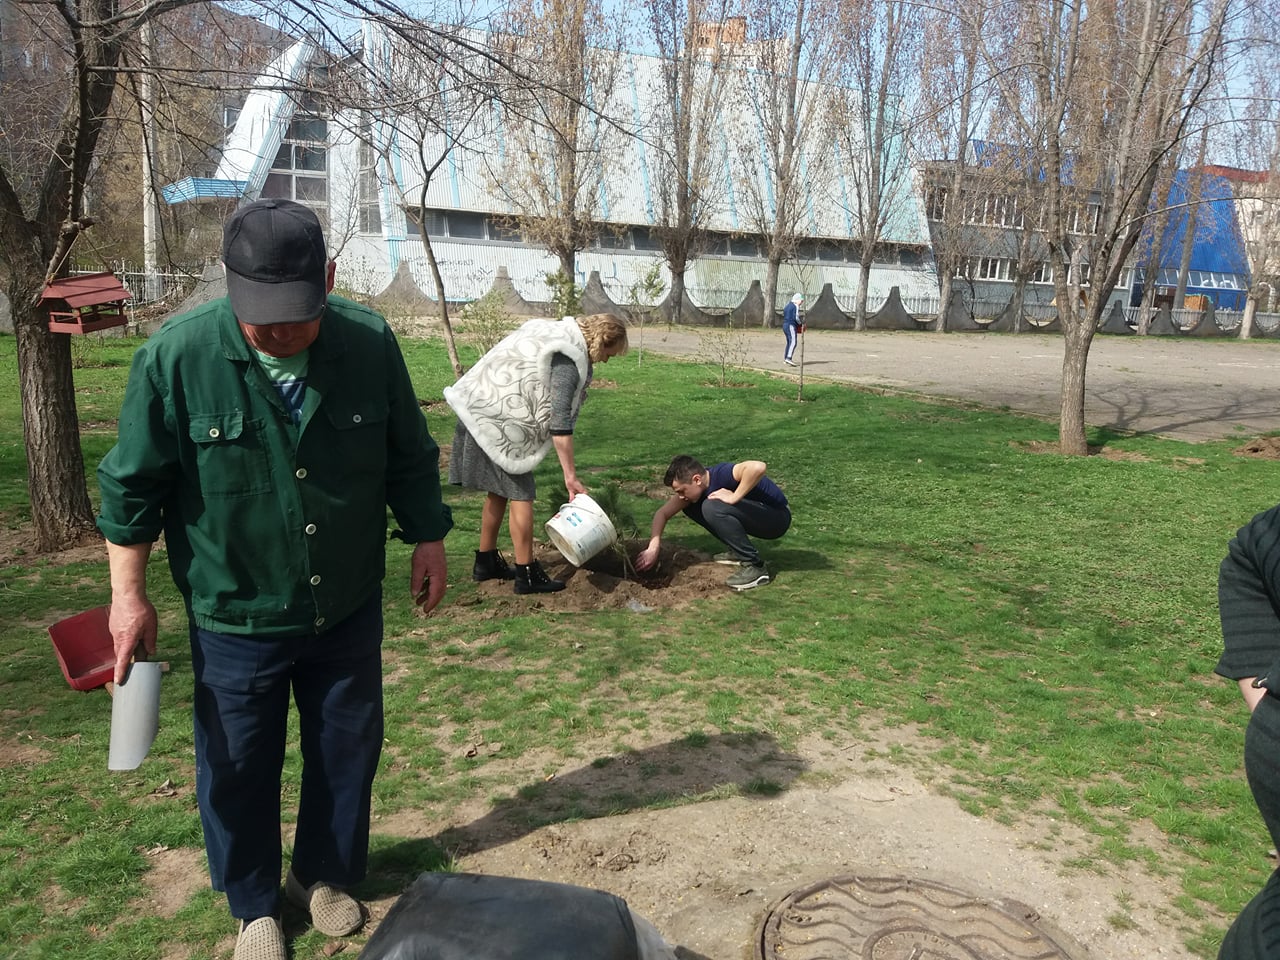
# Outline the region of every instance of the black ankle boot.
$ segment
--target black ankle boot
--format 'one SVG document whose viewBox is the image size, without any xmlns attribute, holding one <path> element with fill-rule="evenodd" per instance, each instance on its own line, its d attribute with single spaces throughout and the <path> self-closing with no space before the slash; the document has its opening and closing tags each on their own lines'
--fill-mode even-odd
<svg viewBox="0 0 1280 960">
<path fill-rule="evenodd" d="M 558 592 L 565 589 L 565 583 L 549 577 L 538 561 L 534 560 L 529 564 L 515 564 L 515 575 L 514 590 L 515 594 L 546 593 Z"/>
<path fill-rule="evenodd" d="M 473 569 L 473 580 L 479 582 L 494 579 L 509 580 L 515 578 L 515 572 L 496 549 L 489 551 L 476 551 Z"/>
</svg>

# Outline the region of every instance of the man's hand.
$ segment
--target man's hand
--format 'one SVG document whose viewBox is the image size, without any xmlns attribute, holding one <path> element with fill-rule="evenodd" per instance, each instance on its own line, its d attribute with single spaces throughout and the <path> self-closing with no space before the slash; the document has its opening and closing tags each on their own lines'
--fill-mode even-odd
<svg viewBox="0 0 1280 960">
<path fill-rule="evenodd" d="M 641 571 L 648 570 L 656 564 L 659 556 L 659 546 L 651 546 L 642 551 L 636 558 L 635 563 L 636 569 Z"/>
<path fill-rule="evenodd" d="M 706 499 L 722 501 L 732 504 L 737 502 L 740 498 L 736 496 L 736 491 L 730 490 L 726 488 L 721 488 L 711 491 L 706 495 Z"/>
<path fill-rule="evenodd" d="M 447 575 L 446 558 L 443 541 L 417 542 L 412 555 L 411 568 L 410 593 L 416 604 L 420 606 L 424 613 L 430 613 L 442 600 L 447 586 Z"/>
<path fill-rule="evenodd" d="M 564 477 L 565 486 L 568 492 L 570 501 L 578 494 L 588 494 L 587 488 L 577 479 L 576 475 L 571 477 L 567 475 Z"/>
<path fill-rule="evenodd" d="M 136 655 L 143 660 L 155 655 L 157 640 L 157 614 L 154 606 L 145 595 L 127 594 L 118 596 L 113 594 L 108 620 L 115 653 L 114 681 L 117 685 L 123 682 L 130 662 Z"/>
</svg>

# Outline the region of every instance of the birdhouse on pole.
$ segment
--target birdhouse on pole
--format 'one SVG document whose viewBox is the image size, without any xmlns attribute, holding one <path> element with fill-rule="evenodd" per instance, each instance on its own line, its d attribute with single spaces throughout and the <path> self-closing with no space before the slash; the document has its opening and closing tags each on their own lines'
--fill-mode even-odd
<svg viewBox="0 0 1280 960">
<path fill-rule="evenodd" d="M 61 278 L 47 284 L 39 301 L 49 312 L 48 326 L 52 333 L 82 334 L 127 324 L 123 305 L 132 297 L 130 293 L 111 271 Z"/>
</svg>

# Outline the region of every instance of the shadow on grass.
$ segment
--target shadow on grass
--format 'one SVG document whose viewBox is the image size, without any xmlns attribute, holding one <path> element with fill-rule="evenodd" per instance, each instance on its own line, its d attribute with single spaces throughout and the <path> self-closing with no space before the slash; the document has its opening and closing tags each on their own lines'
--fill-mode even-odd
<svg viewBox="0 0 1280 960">
<path fill-rule="evenodd" d="M 646 809 L 667 807 L 703 799 L 732 796 L 767 797 L 782 793 L 809 765 L 800 757 L 782 750 L 772 736 L 758 732 L 713 735 L 695 734 L 650 748 L 605 756 L 564 774 L 528 782 L 494 804 L 492 811 L 472 823 L 447 829 L 431 841 L 403 840 L 404 852 L 394 844 L 378 854 L 389 863 L 430 859 L 442 848 L 457 857 L 502 845 L 550 824 L 608 816 Z"/>
<path fill-rule="evenodd" d="M 762 557 L 769 566 L 771 571 L 784 574 L 788 571 L 810 571 L 834 569 L 836 565 L 826 554 L 811 549 L 793 548 L 776 548 L 766 541 L 755 541 Z"/>
</svg>

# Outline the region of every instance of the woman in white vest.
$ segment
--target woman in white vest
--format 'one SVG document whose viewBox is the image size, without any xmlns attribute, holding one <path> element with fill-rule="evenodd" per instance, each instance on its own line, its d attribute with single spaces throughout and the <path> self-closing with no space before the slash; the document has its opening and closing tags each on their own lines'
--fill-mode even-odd
<svg viewBox="0 0 1280 960">
<path fill-rule="evenodd" d="M 473 569 L 473 580 L 514 579 L 515 594 L 555 592 L 564 588 L 564 582 L 551 579 L 533 557 L 533 504 L 536 497 L 533 470 L 554 446 L 570 498 L 587 490 L 577 478 L 574 459 L 573 429 L 592 376 L 592 365 L 625 353 L 628 346 L 625 322 L 610 313 L 573 318 L 529 320 L 487 352 L 461 379 L 442 392 L 458 418 L 449 464 L 449 483 L 485 492 L 479 544 Z M 515 562 L 513 570 L 497 549 L 497 536 L 509 504 L 509 526 Z"/>
</svg>

